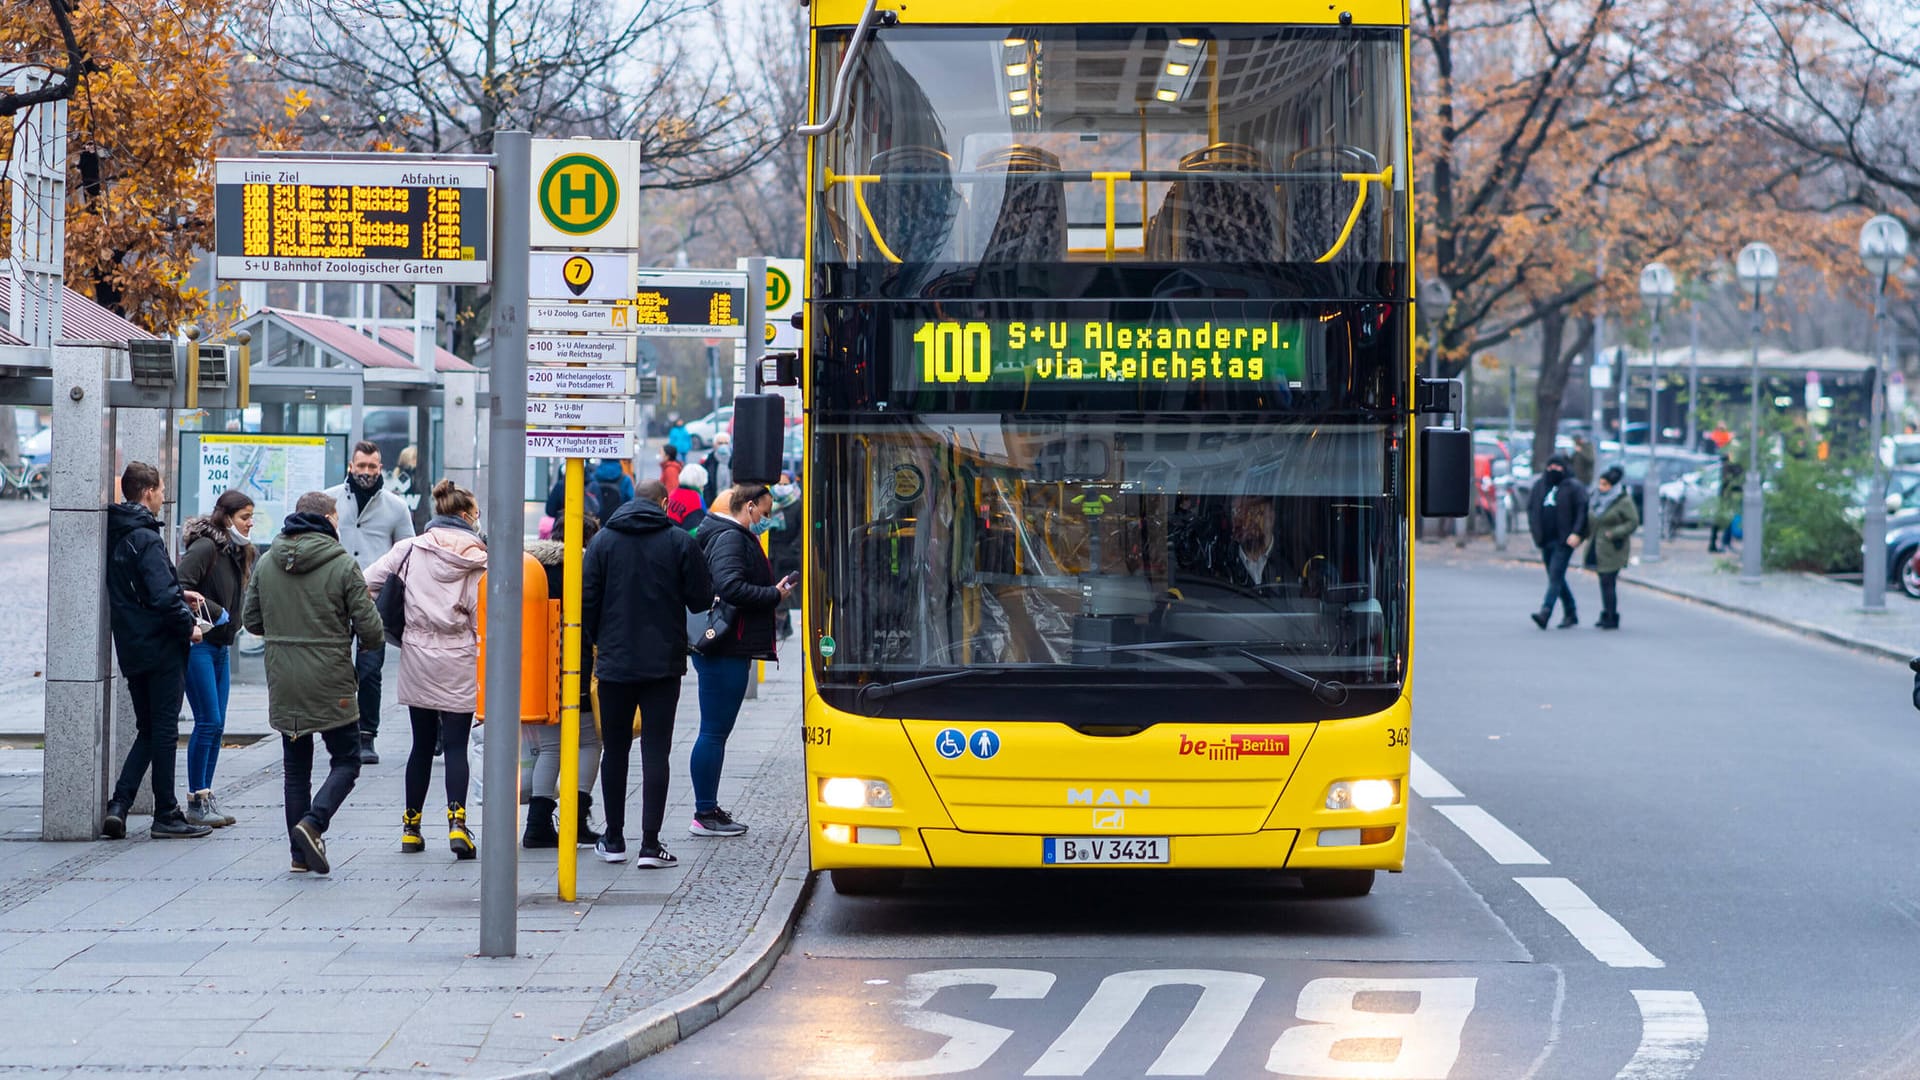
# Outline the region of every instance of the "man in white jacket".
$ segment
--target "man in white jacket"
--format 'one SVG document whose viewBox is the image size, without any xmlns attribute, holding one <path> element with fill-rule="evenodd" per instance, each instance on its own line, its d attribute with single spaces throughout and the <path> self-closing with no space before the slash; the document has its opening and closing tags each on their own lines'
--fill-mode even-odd
<svg viewBox="0 0 1920 1080">
<path fill-rule="evenodd" d="M 399 496 L 383 489 L 384 477 L 379 447 L 368 440 L 354 445 L 349 464 L 347 481 L 324 492 L 335 499 L 339 511 L 338 538 L 363 572 L 401 541 L 415 535 L 410 510 Z M 385 649 L 358 649 L 355 662 L 358 684 L 359 728 L 361 736 L 361 763 L 376 764 L 380 761 L 374 746 L 379 727 Z"/>
</svg>

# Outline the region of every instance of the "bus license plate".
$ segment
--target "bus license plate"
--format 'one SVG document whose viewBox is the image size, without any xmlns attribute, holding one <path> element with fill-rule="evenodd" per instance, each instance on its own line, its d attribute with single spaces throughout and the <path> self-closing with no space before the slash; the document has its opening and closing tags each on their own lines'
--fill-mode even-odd
<svg viewBox="0 0 1920 1080">
<path fill-rule="evenodd" d="M 1166 837 L 1145 838 L 1091 837 L 1044 837 L 1043 860 L 1044 864 L 1123 864 L 1132 863 L 1149 864 L 1169 862 L 1169 843 Z"/>
</svg>

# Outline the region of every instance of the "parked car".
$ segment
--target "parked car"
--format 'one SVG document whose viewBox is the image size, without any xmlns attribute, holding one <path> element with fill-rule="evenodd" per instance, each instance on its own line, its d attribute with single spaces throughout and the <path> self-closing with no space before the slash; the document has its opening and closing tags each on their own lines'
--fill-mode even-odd
<svg viewBox="0 0 1920 1080">
<path fill-rule="evenodd" d="M 1920 435 L 1901 434 L 1883 438 L 1880 447 L 1880 456 L 1883 464 L 1894 467 L 1909 466 L 1920 466 Z"/>
<path fill-rule="evenodd" d="M 1909 598 L 1920 599 L 1920 510 L 1907 510 L 1889 517 L 1887 524 L 1886 544 L 1889 585 L 1897 585 Z"/>
<path fill-rule="evenodd" d="M 1629 447 L 1625 452 L 1601 456 L 1596 472 L 1603 472 L 1614 464 L 1621 465 L 1625 473 L 1623 481 L 1644 519 L 1643 484 L 1648 471 L 1650 458 L 1643 448 Z M 1691 473 L 1719 463 L 1711 456 L 1674 449 L 1663 448 L 1658 457 L 1657 489 L 1664 495 L 1665 485 Z"/>
<path fill-rule="evenodd" d="M 1906 509 L 1920 509 L 1920 469 L 1890 469 L 1886 490 L 1886 510 L 1889 515 L 1895 515 Z M 1863 476 L 1856 481 L 1852 505 L 1847 510 L 1849 520 L 1857 524 L 1864 519 L 1864 510 L 1870 489 L 1871 477 Z"/>
<path fill-rule="evenodd" d="M 730 432 L 734 410 L 733 405 L 725 405 L 704 416 L 687 422 L 684 426 L 693 448 L 703 450 L 711 446 L 717 434 L 723 431 Z"/>
<path fill-rule="evenodd" d="M 1704 525 L 1704 510 L 1719 498 L 1722 475 L 1722 464 L 1717 460 L 1661 485 L 1662 513 L 1669 535 L 1679 528 Z"/>
</svg>

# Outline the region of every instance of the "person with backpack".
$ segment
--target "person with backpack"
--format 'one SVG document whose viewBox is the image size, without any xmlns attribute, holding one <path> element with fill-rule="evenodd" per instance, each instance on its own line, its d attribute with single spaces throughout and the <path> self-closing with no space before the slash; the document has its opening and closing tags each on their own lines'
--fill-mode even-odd
<svg viewBox="0 0 1920 1080">
<path fill-rule="evenodd" d="M 400 588 L 400 670 L 397 698 L 409 711 L 414 739 L 406 765 L 401 850 L 407 853 L 423 852 L 422 813 L 437 750 L 444 750 L 449 846 L 457 860 L 475 859 L 478 847 L 467 821 L 466 805 L 470 774 L 466 750 L 477 704 L 479 579 L 487 567 L 487 548 L 478 530 L 480 516 L 473 493 L 443 479 L 433 489 L 436 514 L 422 535 L 403 541 L 367 570 L 367 584 L 376 601 L 387 587 Z"/>
<path fill-rule="evenodd" d="M 608 519 L 622 506 L 634 497 L 634 486 L 618 459 L 603 459 L 595 470 L 588 485 L 595 501 L 596 515 L 604 520 Z"/>
</svg>

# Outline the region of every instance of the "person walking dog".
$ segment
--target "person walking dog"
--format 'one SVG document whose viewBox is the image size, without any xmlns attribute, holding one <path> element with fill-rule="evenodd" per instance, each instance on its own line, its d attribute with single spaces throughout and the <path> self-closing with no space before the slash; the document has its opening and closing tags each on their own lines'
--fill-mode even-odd
<svg viewBox="0 0 1920 1080">
<path fill-rule="evenodd" d="M 477 857 L 477 845 L 467 821 L 466 800 L 471 775 L 466 750 L 478 699 L 477 661 L 479 580 L 487 567 L 487 548 L 478 530 L 480 516 L 473 493 L 444 479 L 433 488 L 435 515 L 422 535 L 403 541 L 367 570 L 368 586 L 377 599 L 385 589 L 400 588 L 399 618 L 403 626 L 397 699 L 409 708 L 414 738 L 406 766 L 401 851 L 423 852 L 422 813 L 437 749 L 444 751 L 449 847 L 459 861 Z"/>
</svg>

